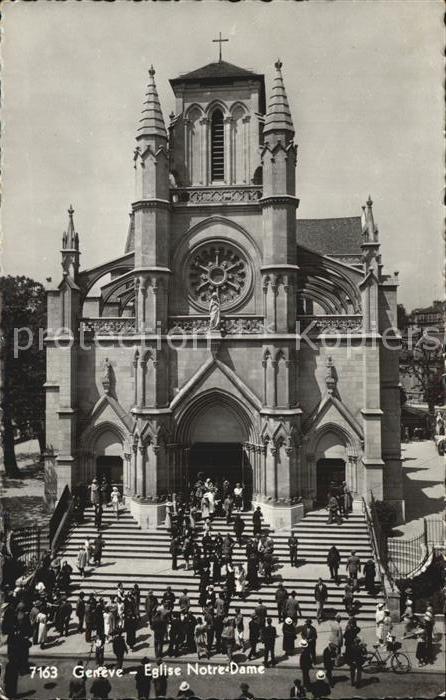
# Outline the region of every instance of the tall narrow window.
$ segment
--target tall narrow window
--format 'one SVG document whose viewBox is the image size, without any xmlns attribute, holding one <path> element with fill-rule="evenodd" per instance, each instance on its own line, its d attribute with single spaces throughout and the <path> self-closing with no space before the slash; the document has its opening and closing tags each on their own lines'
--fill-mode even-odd
<svg viewBox="0 0 446 700">
<path fill-rule="evenodd" d="M 224 130 L 223 115 L 221 111 L 218 109 L 213 112 L 211 123 L 211 177 L 212 181 L 220 181 L 224 180 Z"/>
</svg>

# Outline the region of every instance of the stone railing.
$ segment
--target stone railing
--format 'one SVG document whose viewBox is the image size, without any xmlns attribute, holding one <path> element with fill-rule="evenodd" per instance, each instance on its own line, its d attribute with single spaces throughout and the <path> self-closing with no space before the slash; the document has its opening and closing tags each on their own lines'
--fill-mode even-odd
<svg viewBox="0 0 446 700">
<path fill-rule="evenodd" d="M 301 315 L 297 316 L 297 332 L 305 330 L 308 332 L 317 334 L 324 333 L 331 333 L 335 334 L 340 333 L 352 333 L 361 331 L 363 322 L 362 315 L 358 314 L 350 315 L 341 315 L 324 315 L 320 316 L 306 315 Z"/>
<path fill-rule="evenodd" d="M 85 333 L 91 333 L 95 335 L 125 335 L 134 334 L 136 331 L 136 319 L 128 317 L 102 317 L 98 318 L 86 318 L 81 320 L 81 330 Z"/>
<path fill-rule="evenodd" d="M 267 332 L 263 316 L 224 316 L 221 320 L 219 329 L 222 335 L 251 334 L 261 334 Z M 169 335 L 197 335 L 201 334 L 206 335 L 209 331 L 209 318 L 206 316 L 175 316 L 169 318 L 168 331 Z"/>
<path fill-rule="evenodd" d="M 170 192 L 171 202 L 179 204 L 197 205 L 208 204 L 238 204 L 255 203 L 259 201 L 262 196 L 263 191 L 261 187 L 257 186 L 228 186 L 214 187 L 196 187 L 172 189 Z"/>
</svg>

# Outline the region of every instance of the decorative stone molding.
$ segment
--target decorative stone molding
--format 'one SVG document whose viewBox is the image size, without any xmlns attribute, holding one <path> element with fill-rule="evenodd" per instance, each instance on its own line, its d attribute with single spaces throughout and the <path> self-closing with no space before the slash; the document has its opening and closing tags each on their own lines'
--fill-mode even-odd
<svg viewBox="0 0 446 700">
<path fill-rule="evenodd" d="M 262 187 L 240 186 L 236 187 L 214 187 L 192 188 L 180 188 L 171 190 L 171 198 L 174 203 L 194 205 L 199 204 L 237 204 L 256 203 L 262 198 Z"/>
<path fill-rule="evenodd" d="M 221 335 L 251 334 L 263 334 L 267 332 L 263 317 L 222 317 L 220 325 L 220 331 Z M 169 317 L 168 332 L 171 335 L 206 335 L 209 331 L 209 321 L 207 317 Z"/>
<path fill-rule="evenodd" d="M 297 316 L 297 322 L 301 324 L 301 327 L 306 329 L 306 332 L 321 333 L 348 333 L 362 331 L 363 323 L 362 315 L 328 315 L 326 316 Z"/>
<path fill-rule="evenodd" d="M 111 317 L 103 317 L 101 318 L 97 318 L 81 319 L 81 332 L 87 333 L 91 333 L 94 335 L 128 335 L 136 333 L 136 318 L 122 317 L 117 318 Z"/>
</svg>

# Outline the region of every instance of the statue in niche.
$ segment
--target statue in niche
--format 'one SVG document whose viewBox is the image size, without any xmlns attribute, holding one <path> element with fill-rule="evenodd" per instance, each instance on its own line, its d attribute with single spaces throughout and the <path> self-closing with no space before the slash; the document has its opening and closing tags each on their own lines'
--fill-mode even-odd
<svg viewBox="0 0 446 700">
<path fill-rule="evenodd" d="M 221 317 L 221 306 L 218 294 L 215 290 L 211 295 L 210 299 L 209 308 L 209 331 L 217 331 L 220 329 Z"/>
<path fill-rule="evenodd" d="M 102 378 L 102 384 L 104 391 L 106 395 L 110 395 L 112 390 L 113 372 L 111 364 L 108 358 L 106 358 L 104 364 L 104 368 Z"/>
</svg>

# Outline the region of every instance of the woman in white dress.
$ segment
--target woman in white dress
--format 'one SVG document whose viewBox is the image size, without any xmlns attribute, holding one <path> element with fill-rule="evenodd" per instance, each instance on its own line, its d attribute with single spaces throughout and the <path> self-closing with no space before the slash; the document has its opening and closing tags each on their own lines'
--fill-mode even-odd
<svg viewBox="0 0 446 700">
<path fill-rule="evenodd" d="M 36 623 L 38 627 L 37 643 L 39 644 L 41 649 L 43 649 L 46 642 L 47 642 L 48 622 L 47 614 L 41 611 L 36 615 Z"/>
<path fill-rule="evenodd" d="M 382 645 L 383 644 L 384 632 L 383 622 L 385 617 L 384 608 L 384 603 L 379 602 L 376 607 L 375 619 L 376 625 L 376 634 L 377 642 Z"/>
<path fill-rule="evenodd" d="M 205 498 L 207 498 L 209 506 L 209 514 L 211 518 L 214 514 L 215 510 L 215 495 L 213 490 L 208 490 L 205 494 Z"/>
<path fill-rule="evenodd" d="M 119 520 L 119 509 L 120 497 L 120 493 L 117 487 L 113 487 L 111 495 L 111 500 L 113 511 L 116 515 L 116 519 Z"/>
<path fill-rule="evenodd" d="M 239 513 L 242 509 L 243 505 L 243 487 L 239 484 L 241 483 L 237 483 L 234 489 L 234 510 L 238 511 Z"/>
<path fill-rule="evenodd" d="M 236 594 L 240 596 L 240 598 L 244 598 L 246 586 L 246 575 L 244 570 L 243 565 L 240 564 L 235 567 L 235 590 Z"/>
<path fill-rule="evenodd" d="M 209 506 L 209 502 L 206 495 L 204 495 L 201 501 L 201 509 L 203 521 L 204 519 L 209 518 L 210 512 Z"/>
<path fill-rule="evenodd" d="M 111 604 L 108 604 L 105 609 L 103 614 L 104 620 L 104 631 L 105 637 L 107 642 L 112 639 L 115 631 L 115 615 Z"/>
</svg>

